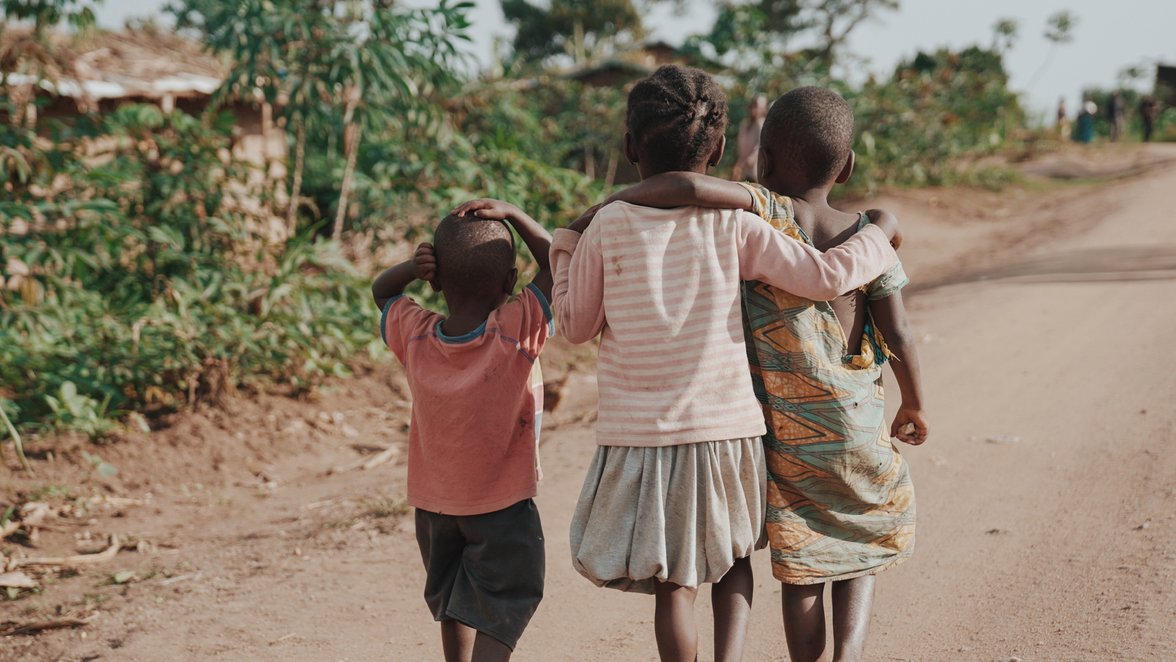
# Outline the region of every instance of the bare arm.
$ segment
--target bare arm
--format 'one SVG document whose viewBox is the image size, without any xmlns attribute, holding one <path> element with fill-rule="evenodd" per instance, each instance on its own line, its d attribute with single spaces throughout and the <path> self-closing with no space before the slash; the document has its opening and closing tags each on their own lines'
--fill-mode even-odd
<svg viewBox="0 0 1176 662">
<path fill-rule="evenodd" d="M 741 209 L 754 212 L 754 202 L 750 193 L 738 183 L 698 173 L 686 172 L 668 172 L 649 177 L 635 185 L 614 193 L 606 202 L 621 201 L 648 207 L 665 208 L 684 206 L 695 206 L 719 209 Z"/>
<path fill-rule="evenodd" d="M 383 310 L 388 300 L 403 293 L 408 286 L 416 280 L 432 281 L 435 274 L 435 258 L 432 245 L 428 243 L 422 243 L 417 248 L 412 259 L 399 264 L 387 269 L 377 276 L 372 285 L 372 296 L 379 310 Z"/>
<path fill-rule="evenodd" d="M 462 204 L 453 210 L 452 214 L 459 217 L 473 214 L 480 218 L 505 221 L 513 227 L 529 250 L 539 269 L 532 282 L 550 302 L 552 294 L 552 275 L 549 259 L 552 236 L 546 229 L 516 205 L 493 199 L 475 199 Z"/>
<path fill-rule="evenodd" d="M 918 445 L 926 441 L 929 429 L 923 408 L 921 376 L 918 357 L 900 292 L 896 292 L 890 296 L 870 302 L 869 307 L 872 318 L 885 339 L 894 359 L 890 364 L 900 390 L 901 402 L 899 410 L 891 426 L 891 436 L 911 445 Z M 912 431 L 903 431 L 908 424 L 914 426 Z"/>
</svg>

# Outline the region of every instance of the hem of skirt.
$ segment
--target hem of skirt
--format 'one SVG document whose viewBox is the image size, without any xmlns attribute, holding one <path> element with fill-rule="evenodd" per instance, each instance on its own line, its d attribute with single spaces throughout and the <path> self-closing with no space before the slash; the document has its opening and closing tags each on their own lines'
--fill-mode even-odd
<svg viewBox="0 0 1176 662">
<path fill-rule="evenodd" d="M 835 581 L 843 581 L 880 573 L 901 564 L 912 557 L 913 553 L 904 553 L 879 566 L 863 570 L 835 575 L 815 577 L 810 576 L 785 578 L 776 573 L 776 564 L 773 562 L 773 576 L 782 583 L 792 585 L 811 585 Z"/>
<path fill-rule="evenodd" d="M 610 447 L 657 448 L 690 445 L 700 443 L 722 441 L 753 440 L 761 438 L 766 432 L 766 426 L 761 422 L 743 427 L 723 426 L 666 431 L 653 431 L 638 433 L 629 432 L 624 434 L 597 427 L 596 442 L 597 446 Z M 760 414 L 758 407 L 756 413 Z"/>
<path fill-rule="evenodd" d="M 629 593 L 654 594 L 656 585 L 660 583 L 668 583 L 672 581 L 669 577 L 665 579 L 655 576 L 639 578 L 628 576 L 606 579 L 601 579 L 590 574 L 580 563 L 576 562 L 574 567 L 580 575 L 587 579 L 598 587 L 611 589 Z M 705 584 L 714 584 L 720 581 L 734 566 L 734 561 L 752 556 L 750 551 L 747 555 L 736 558 L 716 579 L 702 579 L 697 584 L 674 583 L 680 586 L 696 590 Z"/>
</svg>

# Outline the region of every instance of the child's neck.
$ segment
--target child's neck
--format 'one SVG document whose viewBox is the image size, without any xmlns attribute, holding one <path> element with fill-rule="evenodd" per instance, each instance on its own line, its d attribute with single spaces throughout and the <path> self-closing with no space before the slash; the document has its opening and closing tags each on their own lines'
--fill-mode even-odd
<svg viewBox="0 0 1176 662">
<path fill-rule="evenodd" d="M 779 188 L 769 186 L 770 189 L 777 193 L 804 203 L 809 207 L 815 210 L 832 209 L 828 201 L 828 197 L 831 190 L 830 186 L 824 186 L 808 188 L 783 186 Z"/>
<path fill-rule="evenodd" d="M 440 326 L 442 331 L 446 336 L 462 336 L 475 330 L 485 322 L 493 311 L 501 305 L 501 301 L 488 301 L 484 299 L 474 300 L 466 300 L 446 296 L 446 302 L 449 313 Z"/>
<path fill-rule="evenodd" d="M 665 169 L 648 166 L 643 164 L 640 160 L 637 165 L 638 173 L 642 180 L 661 174 L 668 172 L 690 172 L 700 174 L 707 174 L 709 167 L 705 163 L 693 168 L 667 168 Z"/>
</svg>

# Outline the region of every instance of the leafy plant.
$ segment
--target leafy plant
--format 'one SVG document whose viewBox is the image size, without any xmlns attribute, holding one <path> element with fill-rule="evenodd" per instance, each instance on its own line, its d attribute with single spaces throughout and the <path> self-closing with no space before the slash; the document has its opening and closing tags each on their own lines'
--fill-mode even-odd
<svg viewBox="0 0 1176 662">
<path fill-rule="evenodd" d="M 118 469 L 113 465 L 105 461 L 99 456 L 83 451 L 82 454 L 83 459 L 91 464 L 96 472 L 103 477 L 112 477 L 118 475 Z"/>
<path fill-rule="evenodd" d="M 107 394 L 101 402 L 82 394 L 78 393 L 76 385 L 71 381 L 65 381 L 59 388 L 57 396 L 45 395 L 44 399 L 52 413 L 54 426 L 63 429 L 72 429 L 86 434 L 93 438 L 105 437 L 118 426 L 107 416 L 111 395 Z"/>
</svg>

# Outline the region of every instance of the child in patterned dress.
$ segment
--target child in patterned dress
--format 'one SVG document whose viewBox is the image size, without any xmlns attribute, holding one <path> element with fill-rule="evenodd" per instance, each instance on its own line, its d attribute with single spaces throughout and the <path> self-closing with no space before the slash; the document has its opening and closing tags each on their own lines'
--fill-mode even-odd
<svg viewBox="0 0 1176 662">
<path fill-rule="evenodd" d="M 754 583 L 749 558 L 761 538 L 766 476 L 760 437 L 765 428 L 748 373 L 740 313 L 740 280 L 762 279 L 810 298 L 831 298 L 882 273 L 895 259 L 887 231 L 873 225 L 826 254 L 781 235 L 756 216 L 741 211 L 693 208 L 662 210 L 615 202 L 555 233 L 552 246 L 553 302 L 563 335 L 573 342 L 587 342 L 599 335 L 597 452 L 588 470 L 570 529 L 575 569 L 599 586 L 655 594 L 655 636 L 662 660 L 695 661 L 698 648 L 693 605 L 700 584 L 713 583 L 716 661 L 741 658 Z M 625 152 L 644 178 L 670 171 L 704 172 L 722 157 L 727 105 L 723 92 L 709 75 L 696 69 L 666 65 L 634 86 L 628 98 Z"/>
<path fill-rule="evenodd" d="M 828 303 L 808 301 L 759 281 L 745 284 L 744 315 L 753 380 L 768 423 L 764 440 L 769 476 L 767 525 L 774 574 L 782 583 L 784 623 L 791 661 L 827 660 L 823 591 L 831 583 L 835 660 L 860 660 L 869 624 L 875 574 L 904 561 L 913 552 L 915 501 L 907 466 L 890 439 L 914 445 L 924 443 L 928 433 L 917 357 L 899 290 L 909 282 L 899 263 L 879 278 Z M 687 204 L 721 208 L 745 208 L 762 216 L 782 233 L 823 250 L 830 250 L 855 235 L 868 219 L 886 212 L 847 214 L 828 205 L 829 190 L 850 178 L 854 163 L 852 110 L 838 94 L 822 88 L 804 87 L 784 95 L 771 106 L 762 132 L 759 168 L 761 186 L 735 183 L 692 173 L 671 173 L 648 179 L 612 198 L 659 207 Z M 884 424 L 881 367 L 890 357 L 902 400 L 888 433 Z"/>
</svg>

